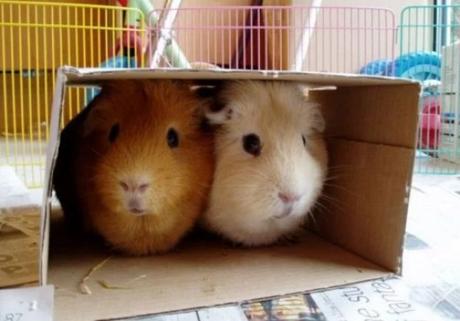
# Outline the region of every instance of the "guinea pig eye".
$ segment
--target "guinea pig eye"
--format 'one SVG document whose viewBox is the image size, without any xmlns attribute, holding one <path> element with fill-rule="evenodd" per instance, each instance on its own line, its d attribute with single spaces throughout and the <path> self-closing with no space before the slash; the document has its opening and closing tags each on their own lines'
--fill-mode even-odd
<svg viewBox="0 0 460 321">
<path fill-rule="evenodd" d="M 302 135 L 302 137 L 303 145 L 306 146 L 306 140 L 304 135 Z"/>
<path fill-rule="evenodd" d="M 262 148 L 259 136 L 255 134 L 248 134 L 243 137 L 243 147 L 246 152 L 250 154 L 255 156 L 259 156 Z"/>
<path fill-rule="evenodd" d="M 111 127 L 108 137 L 109 141 L 112 143 L 116 140 L 119 134 L 120 129 L 119 126 L 118 122 Z"/>
<path fill-rule="evenodd" d="M 172 128 L 170 128 L 167 133 L 167 143 L 170 148 L 175 148 L 179 146 L 179 138 L 178 134 L 176 130 Z"/>
</svg>

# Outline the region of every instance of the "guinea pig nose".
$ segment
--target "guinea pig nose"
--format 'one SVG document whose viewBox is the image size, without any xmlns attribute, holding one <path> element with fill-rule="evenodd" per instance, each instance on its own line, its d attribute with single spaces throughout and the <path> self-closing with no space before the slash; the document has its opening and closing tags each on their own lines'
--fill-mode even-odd
<svg viewBox="0 0 460 321">
<path fill-rule="evenodd" d="M 281 200 L 285 203 L 288 204 L 293 203 L 299 200 L 301 197 L 300 195 L 284 193 L 279 192 L 278 195 Z"/>
<path fill-rule="evenodd" d="M 130 199 L 128 203 L 128 208 L 130 212 L 136 214 L 140 214 L 144 212 L 144 210 L 141 201 L 135 198 L 131 199 Z"/>
</svg>

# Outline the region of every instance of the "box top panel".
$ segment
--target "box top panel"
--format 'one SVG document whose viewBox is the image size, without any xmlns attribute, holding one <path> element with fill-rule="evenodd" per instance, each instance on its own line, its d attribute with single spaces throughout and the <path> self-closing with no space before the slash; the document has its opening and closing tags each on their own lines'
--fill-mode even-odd
<svg viewBox="0 0 460 321">
<path fill-rule="evenodd" d="M 159 69 L 150 69 L 146 68 L 134 69 L 77 68 L 67 66 L 60 68 L 67 79 L 67 84 L 91 84 L 106 80 L 117 79 L 160 79 L 164 78 L 181 79 L 196 79 L 194 80 L 217 79 L 221 80 L 228 79 L 278 80 L 295 81 L 324 86 L 362 86 L 385 85 L 418 84 L 414 81 L 396 78 L 349 74 L 322 73 L 316 72 L 268 71 L 238 71 L 226 69 L 205 70 L 199 69 L 173 69 L 169 68 Z"/>
</svg>

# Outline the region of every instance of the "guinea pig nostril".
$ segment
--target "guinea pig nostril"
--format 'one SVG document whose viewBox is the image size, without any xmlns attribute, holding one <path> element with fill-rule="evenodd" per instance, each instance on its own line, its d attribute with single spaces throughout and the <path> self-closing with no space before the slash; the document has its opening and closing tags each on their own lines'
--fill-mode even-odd
<svg viewBox="0 0 460 321">
<path fill-rule="evenodd" d="M 279 192 L 278 195 L 281 200 L 285 203 L 287 204 L 296 202 L 297 201 L 300 199 L 300 195 L 291 194 L 283 193 Z"/>
<path fill-rule="evenodd" d="M 136 198 L 132 198 L 134 199 L 130 199 L 127 206 L 129 211 L 130 212 L 136 214 L 141 214 L 145 212 L 145 210 L 142 204 L 141 200 L 140 200 Z"/>
<path fill-rule="evenodd" d="M 121 187 L 122 187 L 124 191 L 128 191 L 129 189 L 128 183 L 127 185 L 125 182 L 121 181 L 119 183 Z"/>
</svg>

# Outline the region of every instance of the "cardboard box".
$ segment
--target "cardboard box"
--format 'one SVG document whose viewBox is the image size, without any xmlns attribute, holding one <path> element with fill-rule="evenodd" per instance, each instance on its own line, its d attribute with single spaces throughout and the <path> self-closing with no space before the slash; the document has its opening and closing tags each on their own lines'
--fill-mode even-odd
<svg viewBox="0 0 460 321">
<path fill-rule="evenodd" d="M 417 83 L 405 80 L 361 76 L 308 73 L 247 71 L 147 70 L 124 70 L 76 69 L 67 66 L 59 71 L 53 106 L 50 141 L 47 158 L 46 179 L 42 213 L 41 282 L 54 284 L 56 288 L 55 305 L 55 319 L 60 321 L 73 320 L 98 320 L 201 307 L 331 287 L 400 273 L 403 241 L 416 140 L 417 112 L 420 89 Z M 88 85 L 119 78 L 232 79 L 250 79 L 300 81 L 319 86 L 334 86 L 336 90 L 316 90 L 311 93 L 313 99 L 322 105 L 327 125 L 327 137 L 331 169 L 340 169 L 333 184 L 327 187 L 325 193 L 335 200 L 328 211 L 316 216 L 316 226 L 295 243 L 254 249 L 235 248 L 221 241 L 200 239 L 191 237 L 183 242 L 178 249 L 169 254 L 139 258 L 113 256 L 93 274 L 87 284 L 93 294 L 82 294 L 79 289 L 81 280 L 89 271 L 107 258 L 110 254 L 87 240 L 74 240 L 56 224 L 49 243 L 52 186 L 50 182 L 59 141 L 59 121 L 66 96 L 67 87 Z"/>
</svg>

